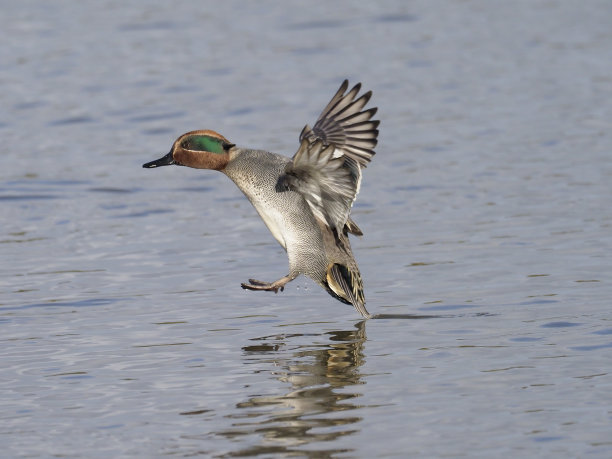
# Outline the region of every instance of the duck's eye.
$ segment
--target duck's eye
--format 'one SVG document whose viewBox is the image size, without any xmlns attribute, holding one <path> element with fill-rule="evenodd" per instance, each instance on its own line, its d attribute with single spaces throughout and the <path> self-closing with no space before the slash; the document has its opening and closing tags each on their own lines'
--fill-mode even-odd
<svg viewBox="0 0 612 459">
<path fill-rule="evenodd" d="M 224 153 L 223 142 L 221 139 L 217 139 L 212 137 L 200 135 L 193 135 L 185 138 L 181 143 L 181 147 L 188 150 L 199 151 L 203 151 L 215 153 Z"/>
</svg>

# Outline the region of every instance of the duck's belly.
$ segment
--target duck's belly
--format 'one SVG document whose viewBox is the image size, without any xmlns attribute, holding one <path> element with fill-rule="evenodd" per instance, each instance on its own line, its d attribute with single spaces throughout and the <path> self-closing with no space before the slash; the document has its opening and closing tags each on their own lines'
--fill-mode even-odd
<svg viewBox="0 0 612 459">
<path fill-rule="evenodd" d="M 300 272 L 315 278 L 325 266 L 325 249 L 321 230 L 307 203 L 301 194 L 291 190 L 277 191 L 276 187 L 279 177 L 283 174 L 289 159 L 281 156 L 261 151 L 249 150 L 244 152 L 225 168 L 225 172 L 236 184 L 250 201 L 274 237 L 287 252 L 292 272 Z"/>
<path fill-rule="evenodd" d="M 306 202 L 299 194 L 292 191 L 286 191 L 281 193 L 275 192 L 272 201 L 258 196 L 250 197 L 251 202 L 274 237 L 285 250 L 295 245 L 315 244 L 319 243 L 320 237 L 320 230 Z"/>
<path fill-rule="evenodd" d="M 287 236 L 284 225 L 284 219 L 281 213 L 275 209 L 266 209 L 258 208 L 258 206 L 253 203 L 263 221 L 274 237 L 285 250 L 287 249 Z"/>
<path fill-rule="evenodd" d="M 326 252 L 321 230 L 307 203 L 299 193 L 291 191 L 263 193 L 259 192 L 252 195 L 245 193 L 274 237 L 286 251 L 288 255 L 291 273 L 296 275 L 300 273 L 306 274 L 319 282 L 325 267 Z"/>
</svg>

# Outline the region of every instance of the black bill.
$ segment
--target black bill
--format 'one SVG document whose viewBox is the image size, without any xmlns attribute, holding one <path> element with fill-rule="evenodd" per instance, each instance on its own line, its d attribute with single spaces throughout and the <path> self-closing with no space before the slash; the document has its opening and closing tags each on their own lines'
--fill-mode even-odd
<svg viewBox="0 0 612 459">
<path fill-rule="evenodd" d="M 173 155 L 171 150 L 168 154 L 156 160 L 143 164 L 143 168 L 153 168 L 157 167 L 170 165 L 174 164 Z"/>
</svg>

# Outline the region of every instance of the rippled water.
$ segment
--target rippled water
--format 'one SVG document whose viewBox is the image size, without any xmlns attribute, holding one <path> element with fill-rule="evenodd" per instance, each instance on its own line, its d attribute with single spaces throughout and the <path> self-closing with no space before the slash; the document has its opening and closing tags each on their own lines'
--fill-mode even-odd
<svg viewBox="0 0 612 459">
<path fill-rule="evenodd" d="M 560 1 L 512 2 L 309 2 L 308 9 L 272 2 L 4 2 L 0 22 L 5 45 L 0 48 L 0 132 L 4 165 L 0 172 L 0 256 L 0 442 L 7 457 L 236 456 L 367 457 L 610 457 L 612 453 L 612 316 L 611 309 L 612 81 L 612 6 L 607 1 Z M 249 277 L 273 280 L 286 273 L 286 256 L 238 190 L 221 174 L 184 168 L 142 169 L 141 164 L 165 154 L 178 134 L 197 128 L 216 129 L 235 143 L 293 154 L 302 125 L 311 123 L 346 76 L 372 90 L 381 121 L 380 142 L 352 214 L 366 235 L 352 242 L 365 282 L 369 311 L 388 318 L 365 321 L 304 277 L 292 282 L 281 295 L 243 291 L 238 285 Z"/>
</svg>

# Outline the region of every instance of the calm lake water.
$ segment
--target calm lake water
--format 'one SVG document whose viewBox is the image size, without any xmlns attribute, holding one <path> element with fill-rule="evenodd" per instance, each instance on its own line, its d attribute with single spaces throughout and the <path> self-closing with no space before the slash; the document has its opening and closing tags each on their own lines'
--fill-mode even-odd
<svg viewBox="0 0 612 459">
<path fill-rule="evenodd" d="M 454 1 L 310 2 L 302 8 L 281 2 L 39 1 L 1 2 L 0 132 L 3 166 L 0 170 L 0 443 L 3 457 L 235 457 L 612 457 L 612 4 L 608 1 Z M 367 170 L 353 216 L 366 235 L 352 242 L 364 279 L 369 312 L 405 317 L 362 321 L 353 308 L 337 302 L 307 278 L 298 278 L 281 293 L 243 291 L 239 285 L 250 277 L 272 280 L 286 274 L 287 258 L 244 197 L 223 174 L 177 167 L 147 170 L 140 165 L 166 154 L 177 135 L 198 128 L 214 129 L 236 143 L 294 155 L 303 124 L 312 123 L 345 77 L 373 91 L 382 126 L 377 154 Z"/>
</svg>

